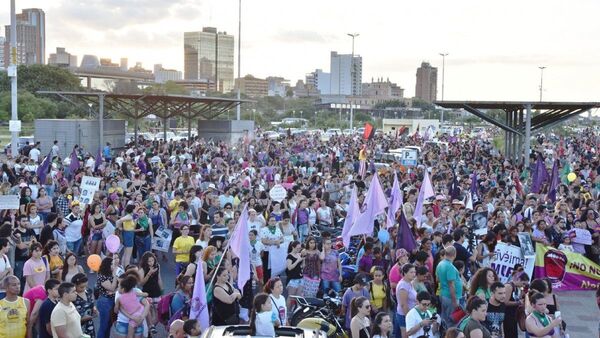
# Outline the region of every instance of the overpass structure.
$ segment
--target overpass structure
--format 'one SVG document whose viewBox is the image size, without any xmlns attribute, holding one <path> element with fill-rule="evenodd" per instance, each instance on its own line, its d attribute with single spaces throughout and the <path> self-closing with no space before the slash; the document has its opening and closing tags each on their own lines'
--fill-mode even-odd
<svg viewBox="0 0 600 338">
<path fill-rule="evenodd" d="M 505 157 L 517 161 L 523 160 L 526 167 L 529 166 L 531 132 L 541 132 L 573 117 L 585 113 L 594 108 L 600 108 L 600 102 L 552 102 L 510 101 L 436 101 L 435 104 L 444 108 L 462 109 L 500 128 L 505 131 Z M 505 112 L 503 121 L 493 118 L 487 114 L 487 110 L 501 110 Z M 537 111 L 534 117 L 532 111 Z"/>
<path fill-rule="evenodd" d="M 99 67 L 95 68 L 89 67 L 68 67 L 69 71 L 75 75 L 82 78 L 87 78 L 86 86 L 88 90 L 91 90 L 91 79 L 94 78 L 103 79 L 135 81 L 144 84 L 151 84 L 155 83 L 154 75 L 150 72 L 138 72 L 129 70 L 125 71 L 115 67 Z"/>
</svg>

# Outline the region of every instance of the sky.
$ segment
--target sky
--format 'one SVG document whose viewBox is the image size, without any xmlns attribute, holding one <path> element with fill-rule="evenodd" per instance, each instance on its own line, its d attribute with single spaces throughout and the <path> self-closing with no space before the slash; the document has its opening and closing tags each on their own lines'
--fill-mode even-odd
<svg viewBox="0 0 600 338">
<path fill-rule="evenodd" d="M 458 0 L 426 0 L 414 1 L 380 0 L 363 1 L 353 0 L 242 0 L 242 56 L 241 73 L 263 78 L 267 76 L 283 76 L 293 84 L 307 73 L 319 68 L 329 72 L 329 52 L 351 53 L 351 39 L 346 33 L 359 33 L 355 45 L 355 53 L 363 56 L 363 82 L 368 82 L 373 78 L 383 77 L 405 88 L 405 97 L 412 97 L 415 91 L 416 69 L 425 60 L 438 67 L 438 99 L 441 99 L 442 52 L 447 53 L 445 72 L 445 100 L 539 100 L 540 66 L 545 66 L 543 100 L 548 101 L 600 101 L 600 45 L 598 37 L 600 30 L 600 1 L 588 0 L 559 1 L 515 0 L 493 1 Z M 24 8 L 42 8 L 46 13 L 46 54 L 53 53 L 56 47 L 64 47 L 81 61 L 83 53 L 112 58 L 116 62 L 122 57 L 128 57 L 130 66 L 140 60 L 148 70 L 156 63 L 183 71 L 183 32 L 200 30 L 205 26 L 211 26 L 238 37 L 238 0 L 17 0 L 17 12 Z M 6 0 L 0 4 L 0 25 L 9 24 L 10 2 Z M 235 64 L 237 68 L 237 39 Z"/>
</svg>

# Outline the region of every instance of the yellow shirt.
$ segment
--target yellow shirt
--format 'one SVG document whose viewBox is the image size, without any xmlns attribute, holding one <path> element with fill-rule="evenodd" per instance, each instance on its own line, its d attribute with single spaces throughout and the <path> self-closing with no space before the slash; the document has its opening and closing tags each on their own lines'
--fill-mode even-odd
<svg viewBox="0 0 600 338">
<path fill-rule="evenodd" d="M 8 301 L 5 299 L 0 300 L 0 337 L 25 338 L 26 336 L 27 309 L 24 298 L 18 297 L 16 301 L 12 302 Z"/>
<path fill-rule="evenodd" d="M 179 204 L 181 201 L 182 200 L 173 199 L 168 205 L 168 209 L 169 209 L 171 213 L 170 216 L 171 219 L 174 219 L 179 211 Z"/>
<path fill-rule="evenodd" d="M 371 293 L 371 301 L 376 308 L 380 309 L 383 307 L 386 296 L 384 285 L 376 285 L 375 283 L 371 283 L 372 292 Z"/>
<path fill-rule="evenodd" d="M 175 261 L 179 263 L 189 263 L 189 252 L 191 248 L 195 243 L 194 238 L 190 236 L 184 237 L 182 236 L 177 238 L 174 242 L 173 247 L 174 251 L 184 251 L 185 253 L 180 254 L 176 254 Z"/>
<path fill-rule="evenodd" d="M 122 224 L 123 226 L 123 230 L 126 231 L 134 231 L 135 229 L 135 222 L 131 219 L 129 220 L 124 220 Z"/>
</svg>

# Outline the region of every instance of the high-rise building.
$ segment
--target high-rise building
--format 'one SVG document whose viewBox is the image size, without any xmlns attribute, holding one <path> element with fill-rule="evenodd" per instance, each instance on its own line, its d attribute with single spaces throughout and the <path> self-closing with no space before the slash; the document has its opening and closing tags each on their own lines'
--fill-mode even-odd
<svg viewBox="0 0 600 338">
<path fill-rule="evenodd" d="M 120 61 L 120 70 L 125 71 L 129 70 L 128 69 L 128 58 L 121 58 Z"/>
<path fill-rule="evenodd" d="M 334 51 L 331 52 L 330 67 L 331 76 L 330 79 L 330 94 L 335 95 L 356 96 L 361 95 L 362 89 L 362 57 L 355 55 L 353 60 L 352 54 L 339 54 Z"/>
<path fill-rule="evenodd" d="M 45 48 L 45 12 L 40 9 L 33 8 L 29 9 L 24 9 L 21 13 L 16 15 L 17 43 L 17 64 L 45 64 L 46 59 Z M 6 25 L 5 30 L 6 40 L 4 44 L 4 59 L 10 63 L 10 43 L 11 25 Z"/>
<path fill-rule="evenodd" d="M 306 85 L 317 89 L 321 95 L 328 95 L 333 94 L 331 91 L 331 74 L 327 73 L 320 69 L 316 69 L 315 71 L 310 73 L 306 75 Z"/>
<path fill-rule="evenodd" d="M 289 80 L 287 80 L 282 77 L 267 77 L 266 80 L 268 83 L 268 96 L 276 96 L 285 97 L 286 95 L 286 91 L 289 86 Z"/>
<path fill-rule="evenodd" d="M 0 70 L 5 70 L 8 63 L 5 65 L 4 53 L 3 50 L 0 54 Z M 4 37 L 0 37 L 0 44 L 1 48 L 4 48 L 5 40 L 5 38 Z"/>
<path fill-rule="evenodd" d="M 183 72 L 172 69 L 166 69 L 162 67 L 162 64 L 155 64 L 154 67 L 154 72 L 155 82 L 160 83 L 164 83 L 168 81 L 177 81 L 182 79 L 182 73 Z"/>
<path fill-rule="evenodd" d="M 415 97 L 423 100 L 427 102 L 432 102 L 436 100 L 437 94 L 437 68 L 432 66 L 427 62 L 422 62 L 421 67 L 417 68 L 416 79 L 416 84 Z"/>
<path fill-rule="evenodd" d="M 48 65 L 52 65 L 65 68 L 70 67 L 77 67 L 77 56 L 69 54 L 64 47 L 56 47 L 56 53 L 51 53 L 48 59 Z"/>
<path fill-rule="evenodd" d="M 235 80 L 235 86 L 236 90 L 239 86 L 241 93 L 253 98 L 262 97 L 267 96 L 268 92 L 268 80 L 256 78 L 251 75 L 247 75 L 240 79 L 239 78 Z"/>
<path fill-rule="evenodd" d="M 210 27 L 204 27 L 202 31 L 196 32 L 184 32 L 184 79 L 189 80 L 197 80 L 204 79 L 217 84 L 216 90 L 220 92 L 230 92 L 234 87 L 234 37 L 224 32 L 218 32 L 216 28 Z"/>
<path fill-rule="evenodd" d="M 97 56 L 93 55 L 83 55 L 80 67 L 83 68 L 97 68 L 100 66 L 100 62 Z"/>
</svg>

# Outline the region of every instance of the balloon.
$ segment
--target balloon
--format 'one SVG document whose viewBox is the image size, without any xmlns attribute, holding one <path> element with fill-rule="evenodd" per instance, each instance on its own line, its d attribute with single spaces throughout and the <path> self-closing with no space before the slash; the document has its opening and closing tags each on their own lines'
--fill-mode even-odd
<svg viewBox="0 0 600 338">
<path fill-rule="evenodd" d="M 390 235 L 388 231 L 384 229 L 380 229 L 378 233 L 378 239 L 383 243 L 381 244 L 386 244 L 389 240 L 390 239 Z"/>
<path fill-rule="evenodd" d="M 569 182 L 573 182 L 577 177 L 578 176 L 574 173 L 572 172 L 567 175 L 567 178 Z"/>
<path fill-rule="evenodd" d="M 101 258 L 100 256 L 96 254 L 93 254 L 88 257 L 87 262 L 88 267 L 93 271 L 98 272 L 99 269 L 101 264 Z"/>
<path fill-rule="evenodd" d="M 114 235 L 109 235 L 106 240 L 106 246 L 109 252 L 112 253 L 116 253 L 119 249 L 121 243 L 120 242 L 120 238 L 117 236 L 113 234 Z"/>
</svg>

